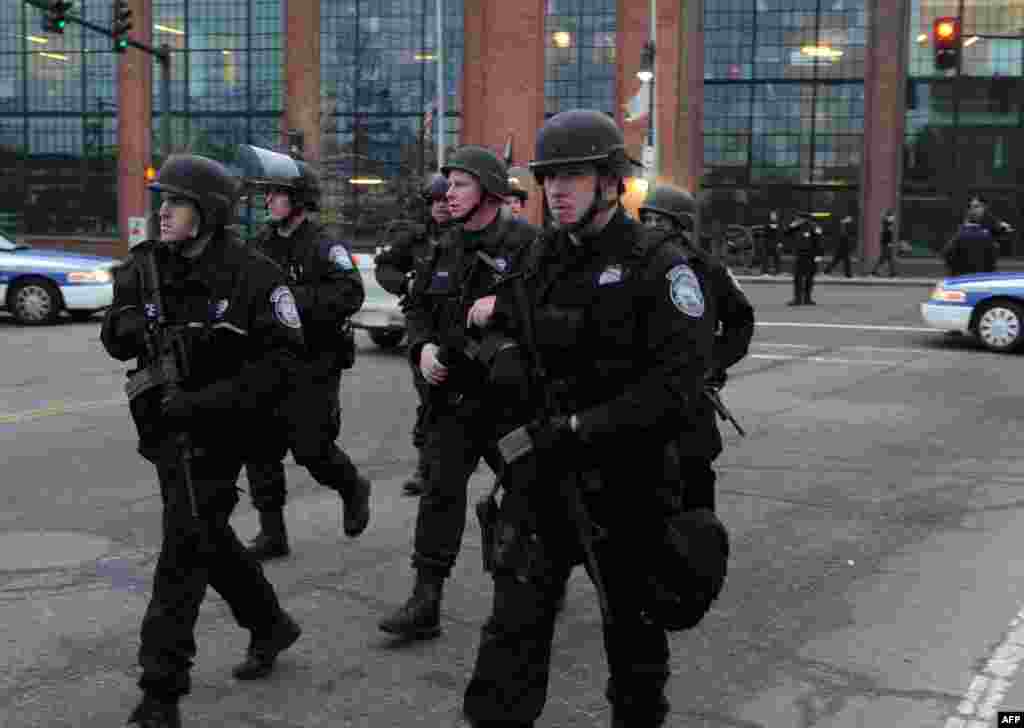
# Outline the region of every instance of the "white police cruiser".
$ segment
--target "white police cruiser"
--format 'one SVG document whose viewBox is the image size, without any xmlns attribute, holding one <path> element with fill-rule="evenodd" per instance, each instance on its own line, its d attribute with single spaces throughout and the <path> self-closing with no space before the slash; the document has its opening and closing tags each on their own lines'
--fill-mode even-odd
<svg viewBox="0 0 1024 728">
<path fill-rule="evenodd" d="M 1024 272 L 1004 272 L 967 275 L 943 279 L 934 288 L 928 301 L 920 305 L 923 320 L 932 328 L 975 336 L 984 346 L 993 351 L 1004 352 L 1016 350 L 1024 344 Z"/>
<path fill-rule="evenodd" d="M 27 325 L 41 325 L 55 322 L 62 311 L 67 310 L 74 320 L 83 320 L 110 306 L 113 298 L 113 279 L 110 269 L 120 262 L 115 259 L 52 249 L 36 249 L 24 244 L 17 244 L 0 234 L 0 306 L 10 311 L 19 323 Z"/>
<path fill-rule="evenodd" d="M 405 316 L 399 305 L 399 298 L 381 287 L 375 276 L 374 256 L 367 254 L 352 254 L 361 275 L 365 291 L 365 301 L 360 310 L 351 317 L 350 322 L 354 328 L 365 330 L 373 342 L 383 348 L 394 348 L 400 345 L 406 334 L 406 321 Z"/>
</svg>

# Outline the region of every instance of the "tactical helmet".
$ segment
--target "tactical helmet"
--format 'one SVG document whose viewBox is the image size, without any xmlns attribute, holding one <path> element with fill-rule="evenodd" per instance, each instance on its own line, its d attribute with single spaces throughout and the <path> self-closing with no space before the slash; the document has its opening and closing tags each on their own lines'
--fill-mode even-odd
<svg viewBox="0 0 1024 728">
<path fill-rule="evenodd" d="M 623 133 L 608 114 L 595 110 L 575 109 L 559 113 L 550 118 L 539 131 L 536 142 L 535 159 L 529 165 L 538 183 L 543 185 L 543 179 L 550 170 L 560 166 L 589 163 L 595 163 L 601 172 L 627 177 L 636 163 L 626 152 Z"/>
<path fill-rule="evenodd" d="M 436 173 L 431 176 L 421 192 L 422 197 L 427 204 L 440 200 L 445 199 L 449 185 L 445 175 Z"/>
<path fill-rule="evenodd" d="M 148 188 L 168 194 L 181 196 L 193 201 L 199 209 L 202 219 L 201 234 L 212 228 L 226 226 L 231 220 L 240 192 L 240 184 L 221 163 L 203 156 L 191 154 L 175 154 L 168 157 L 160 169 L 156 179 Z"/>
<path fill-rule="evenodd" d="M 692 227 L 694 215 L 697 211 L 697 201 L 689 191 L 671 184 L 658 184 L 648 193 L 639 209 L 639 213 L 651 212 L 664 215 L 672 219 L 680 226 L 685 229 Z"/>
<path fill-rule="evenodd" d="M 704 508 L 680 512 L 665 521 L 664 530 L 651 560 L 652 567 L 648 576 L 649 593 L 645 609 L 652 620 L 670 632 L 692 628 L 700 622 L 720 593 L 725 581 L 729 551 L 728 532 L 712 510 Z"/>
<path fill-rule="evenodd" d="M 498 197 L 503 197 L 509 193 L 508 186 L 508 172 L 506 164 L 493 152 L 485 147 L 473 145 L 467 145 L 456 150 L 445 165 L 441 168 L 441 172 L 446 178 L 452 170 L 458 170 L 470 174 L 476 178 L 485 192 Z"/>
<path fill-rule="evenodd" d="M 298 167 L 300 175 L 293 183 L 292 199 L 294 204 L 310 211 L 316 211 L 320 210 L 321 194 L 321 189 L 319 177 L 308 162 L 295 159 L 295 163 Z"/>
</svg>

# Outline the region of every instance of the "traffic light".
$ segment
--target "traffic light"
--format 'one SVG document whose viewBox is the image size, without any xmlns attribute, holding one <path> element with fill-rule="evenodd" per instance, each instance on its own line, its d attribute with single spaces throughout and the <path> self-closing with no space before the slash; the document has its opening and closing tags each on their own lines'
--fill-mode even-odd
<svg viewBox="0 0 1024 728">
<path fill-rule="evenodd" d="M 67 14 L 73 3 L 69 1 L 61 0 L 53 0 L 46 9 L 42 21 L 42 31 L 52 33 L 63 34 L 67 23 Z"/>
<path fill-rule="evenodd" d="M 128 6 L 127 0 L 114 0 L 112 11 L 111 32 L 113 36 L 114 45 L 113 50 L 118 53 L 123 53 L 129 46 L 127 35 L 128 31 L 132 28 L 132 20 L 131 22 L 132 11 Z"/>
<path fill-rule="evenodd" d="M 956 17 L 942 17 L 936 19 L 933 24 L 934 66 L 936 70 L 945 70 L 957 68 L 962 44 L 960 19 Z"/>
</svg>

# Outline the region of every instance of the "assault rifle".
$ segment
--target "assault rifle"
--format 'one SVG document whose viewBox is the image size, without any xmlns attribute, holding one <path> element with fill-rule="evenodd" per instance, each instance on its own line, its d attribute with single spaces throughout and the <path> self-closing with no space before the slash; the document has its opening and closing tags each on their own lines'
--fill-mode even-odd
<svg viewBox="0 0 1024 728">
<path fill-rule="evenodd" d="M 163 387 L 162 401 L 167 402 L 178 393 L 190 370 L 187 344 L 181 327 L 168 325 L 161 289 L 161 280 L 157 256 L 160 244 L 156 241 L 146 241 L 135 246 L 132 252 L 140 274 L 142 299 L 145 323 L 145 342 L 150 366 L 142 370 L 129 381 L 127 387 L 130 400 L 157 384 Z M 188 432 L 175 432 L 173 438 L 175 459 L 181 471 L 194 527 L 201 533 L 196 494 L 192 473 L 193 447 Z"/>
</svg>

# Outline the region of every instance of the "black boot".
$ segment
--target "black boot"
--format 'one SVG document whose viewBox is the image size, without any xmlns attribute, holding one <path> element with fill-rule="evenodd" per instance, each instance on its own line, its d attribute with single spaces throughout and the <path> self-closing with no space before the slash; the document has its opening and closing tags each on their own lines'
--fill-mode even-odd
<svg viewBox="0 0 1024 728">
<path fill-rule="evenodd" d="M 268 634 L 260 636 L 253 634 L 244 661 L 232 670 L 234 677 L 240 680 L 251 680 L 265 677 L 272 672 L 278 654 L 286 649 L 296 642 L 301 634 L 301 628 L 292 617 L 282 610 L 277 622 Z"/>
<path fill-rule="evenodd" d="M 427 479 L 427 468 L 425 460 L 421 451 L 416 470 L 403 485 L 403 494 L 409 496 L 416 497 L 421 496 L 425 492 Z"/>
<path fill-rule="evenodd" d="M 370 519 L 370 506 L 371 482 L 362 475 L 358 475 L 354 483 L 340 492 L 344 507 L 344 532 L 348 537 L 353 538 L 363 533 L 367 527 Z"/>
<path fill-rule="evenodd" d="M 257 560 L 262 561 L 288 556 L 290 552 L 283 515 L 283 511 L 260 511 L 259 516 L 261 531 L 250 543 L 246 550 Z"/>
<path fill-rule="evenodd" d="M 429 573 L 423 569 L 418 569 L 415 585 L 411 596 L 405 604 L 389 617 L 379 622 L 379 627 L 382 631 L 410 639 L 431 639 L 440 635 L 440 606 L 443 584 L 443 577 Z"/>
<path fill-rule="evenodd" d="M 181 719 L 177 701 L 171 702 L 163 702 L 144 694 L 142 701 L 132 712 L 128 719 L 127 726 L 137 726 L 137 728 L 181 728 Z"/>
</svg>

